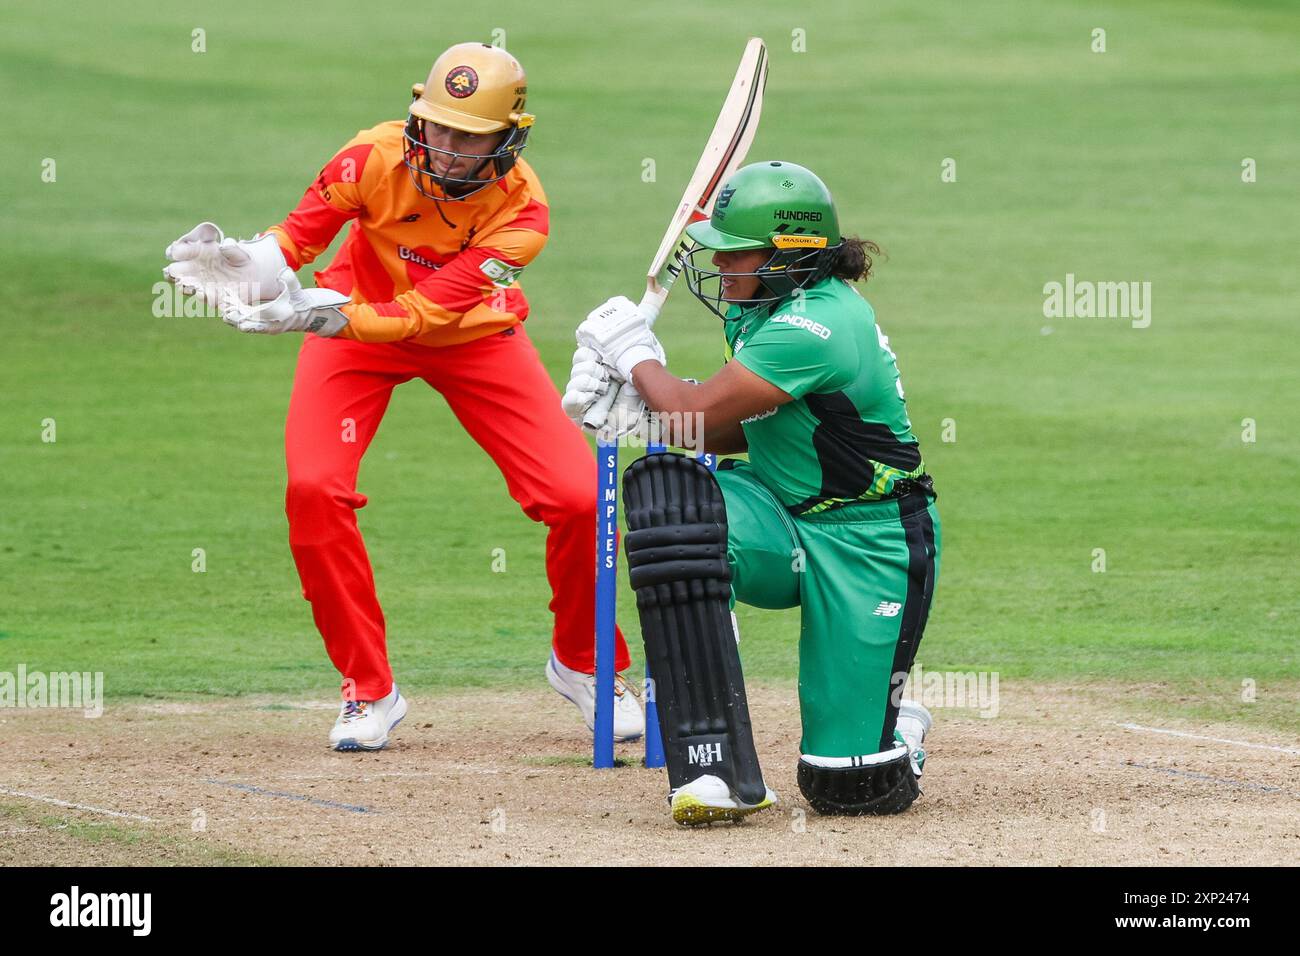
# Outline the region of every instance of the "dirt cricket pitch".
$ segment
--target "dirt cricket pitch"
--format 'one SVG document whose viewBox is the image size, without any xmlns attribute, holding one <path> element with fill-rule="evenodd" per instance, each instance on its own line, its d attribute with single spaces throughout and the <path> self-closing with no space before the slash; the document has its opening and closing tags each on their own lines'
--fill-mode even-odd
<svg viewBox="0 0 1300 956">
<path fill-rule="evenodd" d="M 619 745 L 624 767 L 597 773 L 590 768 L 590 739 L 571 706 L 547 690 L 466 692 L 411 699 L 411 713 L 381 754 L 335 754 L 324 745 L 335 707 L 323 701 L 289 703 L 262 698 L 193 702 L 112 704 L 99 720 L 60 710 L 0 711 L 0 865 L 153 864 L 614 864 L 1181 864 L 1204 865 L 1300 864 L 1300 746 L 1273 733 L 1174 721 L 1136 730 L 1120 696 L 1095 688 L 1003 684 L 999 716 L 984 720 L 974 711 L 937 711 L 922 798 L 906 815 L 889 818 L 824 818 L 811 812 L 793 784 L 799 725 L 792 684 L 755 687 L 751 704 L 766 775 L 782 804 L 741 824 L 681 830 L 666 815 L 666 772 L 639 767 L 640 744 Z"/>
</svg>

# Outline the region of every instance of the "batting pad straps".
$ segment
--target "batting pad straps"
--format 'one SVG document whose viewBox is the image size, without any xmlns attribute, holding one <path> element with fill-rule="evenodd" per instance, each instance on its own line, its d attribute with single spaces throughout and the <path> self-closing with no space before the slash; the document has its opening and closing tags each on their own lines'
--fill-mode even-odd
<svg viewBox="0 0 1300 956">
<path fill-rule="evenodd" d="M 630 583 L 634 590 L 675 582 L 713 580 L 729 585 L 731 574 L 726 558 L 726 528 L 715 523 L 695 523 L 695 524 L 645 528 L 630 532 L 627 539 Z"/>
<path fill-rule="evenodd" d="M 841 769 L 886 764 L 897 759 L 898 746 L 890 750 L 870 755 L 841 757 L 824 757 L 805 754 L 800 756 L 801 761 L 811 766 L 824 769 Z"/>
</svg>

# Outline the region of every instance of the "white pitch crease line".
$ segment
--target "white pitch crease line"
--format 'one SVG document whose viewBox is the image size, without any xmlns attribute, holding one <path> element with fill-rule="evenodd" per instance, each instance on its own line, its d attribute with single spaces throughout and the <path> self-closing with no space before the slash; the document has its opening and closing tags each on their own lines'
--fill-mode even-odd
<svg viewBox="0 0 1300 956">
<path fill-rule="evenodd" d="M 1128 723 L 1122 723 L 1117 725 L 1125 729 L 1169 735 L 1192 739 L 1233 745 L 1276 752 L 1300 755 L 1300 749 L 1226 739 L 1195 734 L 1167 729 L 1149 727 Z"/>
<path fill-rule="evenodd" d="M 147 816 L 95 807 L 30 793 L 0 787 L 0 794 L 20 797 L 63 807 L 116 817 L 152 823 L 157 821 Z"/>
</svg>

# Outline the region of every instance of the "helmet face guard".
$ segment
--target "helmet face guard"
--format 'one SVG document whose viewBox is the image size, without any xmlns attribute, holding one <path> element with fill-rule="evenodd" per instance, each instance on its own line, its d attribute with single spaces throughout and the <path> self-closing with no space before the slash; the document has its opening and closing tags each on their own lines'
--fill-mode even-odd
<svg viewBox="0 0 1300 956">
<path fill-rule="evenodd" d="M 408 117 L 405 132 L 404 163 L 410 173 L 416 189 L 424 196 L 435 201 L 457 201 L 465 199 L 484 188 L 502 180 L 514 166 L 520 153 L 527 144 L 530 125 L 522 123 L 507 128 L 495 151 L 487 154 L 462 153 L 431 146 L 426 141 L 426 120 L 411 113 Z M 435 173 L 435 158 L 445 159 L 451 167 L 463 158 L 474 162 L 465 177 L 446 176 Z M 493 175 L 482 176 L 491 165 Z"/>
<path fill-rule="evenodd" d="M 765 263 L 752 272 L 723 272 L 712 267 L 703 269 L 696 257 L 702 253 L 710 254 L 714 251 L 696 241 L 682 258 L 689 289 L 707 308 L 724 321 L 728 320 L 727 312 L 735 305 L 742 311 L 731 318 L 741 318 L 765 309 L 770 309 L 799 290 L 809 288 L 829 275 L 840 245 L 820 247 L 773 248 L 772 254 Z M 723 298 L 722 282 L 724 277 L 738 277 L 751 276 L 760 279 L 759 295 L 746 300 L 728 300 Z"/>
</svg>

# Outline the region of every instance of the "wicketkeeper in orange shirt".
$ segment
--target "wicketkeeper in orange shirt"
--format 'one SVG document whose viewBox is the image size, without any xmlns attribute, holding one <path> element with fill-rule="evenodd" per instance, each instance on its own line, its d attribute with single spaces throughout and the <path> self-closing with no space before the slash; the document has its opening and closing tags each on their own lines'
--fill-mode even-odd
<svg viewBox="0 0 1300 956">
<path fill-rule="evenodd" d="M 407 710 L 388 663 L 385 623 L 355 513 L 368 499 L 355 488 L 359 464 L 381 421 L 394 386 L 418 377 L 442 394 L 459 421 L 502 471 L 510 493 L 529 518 L 547 524 L 546 569 L 553 596 L 554 630 L 546 674 L 554 688 L 577 705 L 591 727 L 594 711 L 595 460 L 581 432 L 561 411 L 562 402 L 523 326 L 530 308 L 517 279 L 548 239 L 548 206 L 537 176 L 521 157 L 534 119 L 526 110 L 525 72 L 509 52 L 483 43 L 454 45 L 436 60 L 425 84 L 415 86 L 408 116 L 360 132 L 327 163 L 288 217 L 253 240 L 235 241 L 206 221 L 168 247 L 166 277 L 219 309 L 226 323 L 248 333 L 304 332 L 286 423 L 287 494 L 290 547 L 319 632 L 343 681 L 344 704 L 329 737 L 335 750 L 379 750 Z M 643 732 L 643 715 L 631 686 L 619 679 L 615 736 L 632 740 Z M 294 271 L 315 259 L 350 221 L 348 237 L 329 267 L 315 274 L 316 288 L 302 288 Z M 629 667 L 627 648 L 618 634 L 617 669 Z"/>
</svg>

